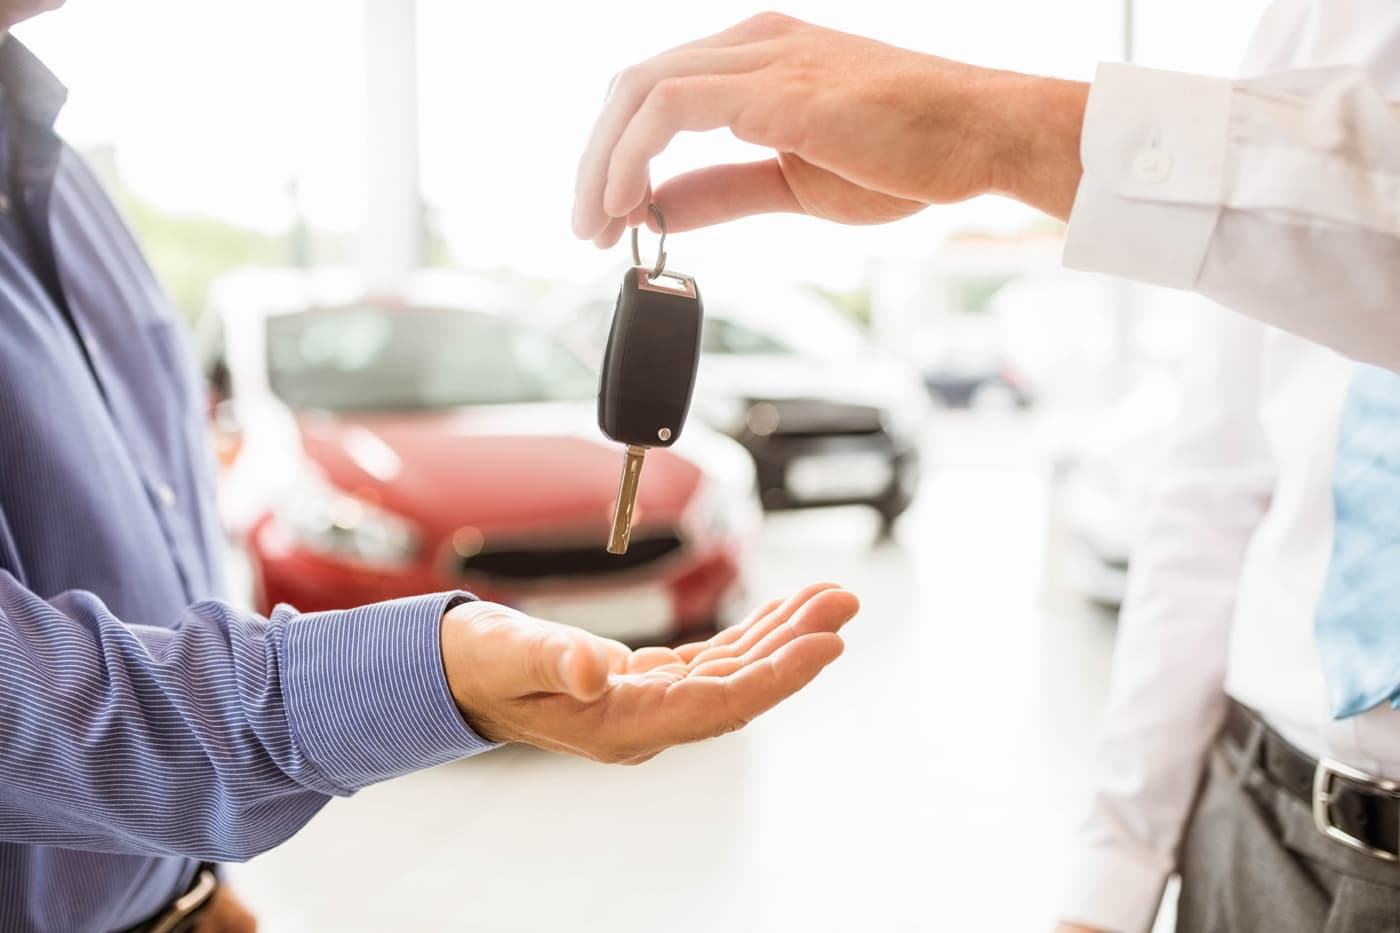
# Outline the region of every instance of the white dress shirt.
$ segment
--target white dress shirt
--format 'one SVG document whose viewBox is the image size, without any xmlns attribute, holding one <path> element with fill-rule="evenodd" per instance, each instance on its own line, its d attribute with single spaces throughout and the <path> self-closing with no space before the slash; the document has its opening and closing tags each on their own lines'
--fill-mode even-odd
<svg viewBox="0 0 1400 933">
<path fill-rule="evenodd" d="M 1352 376 L 1364 362 L 1400 371 L 1400 104 L 1400 4 L 1392 0 L 1281 0 L 1265 14 L 1239 81 L 1102 65 L 1091 90 L 1081 146 L 1085 172 L 1071 216 L 1065 255 L 1067 265 L 1199 292 L 1230 309 L 1208 317 L 1189 361 L 1185 404 L 1144 536 L 1134 556 L 1090 812 L 1077 841 L 1075 873 L 1063 917 L 1108 930 L 1136 933 L 1151 926 L 1228 693 L 1252 707 L 1302 750 L 1400 779 L 1400 713 L 1387 706 L 1338 722 L 1331 718 L 1312 627 L 1329 566 L 1334 527 L 1332 482 L 1340 421 Z"/>
</svg>

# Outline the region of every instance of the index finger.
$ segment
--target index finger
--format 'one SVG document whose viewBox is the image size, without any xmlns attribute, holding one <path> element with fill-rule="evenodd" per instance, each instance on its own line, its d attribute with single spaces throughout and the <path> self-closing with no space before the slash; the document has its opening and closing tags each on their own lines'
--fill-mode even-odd
<svg viewBox="0 0 1400 933">
<path fill-rule="evenodd" d="M 753 625 L 759 623 L 782 605 L 783 600 L 774 598 L 753 612 L 741 622 L 723 629 L 706 641 L 688 643 L 675 648 L 676 654 L 685 662 L 689 662 L 708 649 L 737 641 Z"/>
<path fill-rule="evenodd" d="M 663 740 L 665 745 L 697 741 L 737 730 L 803 688 L 844 651 L 844 643 L 838 634 L 828 632 L 800 636 L 768 657 L 725 677 L 690 677 L 671 685 L 667 690 L 664 714 L 659 720 L 669 734 Z"/>
<path fill-rule="evenodd" d="M 774 630 L 788 622 L 802 607 L 822 593 L 840 589 L 835 583 L 811 583 L 761 617 L 752 618 L 742 626 L 727 630 L 714 638 L 706 648 L 689 659 L 693 665 L 721 658 L 742 656 Z"/>
<path fill-rule="evenodd" d="M 636 205 L 616 215 L 608 213 L 603 203 L 609 165 L 617 142 L 639 108 L 657 84 L 669 78 L 700 74 L 731 74 L 745 69 L 753 58 L 735 47 L 754 31 L 752 21 L 746 21 L 714 35 L 677 47 L 622 72 L 615 77 L 604 106 L 596 120 L 578 166 L 572 224 L 575 235 L 582 239 L 595 239 L 615 218 L 628 216 Z"/>
<path fill-rule="evenodd" d="M 744 666 L 758 662 L 777 652 L 788 643 L 806 635 L 824 632 L 835 633 L 855 616 L 859 608 L 859 601 L 854 594 L 844 590 L 824 590 L 800 607 L 792 617 L 774 627 L 736 656 L 715 655 L 691 665 L 692 672 L 697 675 L 712 673 L 731 673 Z"/>
</svg>

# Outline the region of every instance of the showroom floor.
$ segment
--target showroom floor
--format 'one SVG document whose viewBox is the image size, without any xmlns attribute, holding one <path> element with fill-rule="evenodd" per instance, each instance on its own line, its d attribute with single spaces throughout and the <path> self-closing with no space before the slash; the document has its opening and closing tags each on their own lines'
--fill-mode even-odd
<svg viewBox="0 0 1400 933">
<path fill-rule="evenodd" d="M 419 931 L 669 931 L 1048 931 L 1062 867 L 1062 840 L 1078 809 L 1114 631 L 1110 617 L 1054 593 L 1044 580 L 1048 475 L 1032 429 L 1009 415 L 996 421 L 947 418 L 935 431 L 935 464 L 893 543 L 874 543 L 876 521 L 859 508 L 771 517 L 753 572 L 755 602 L 817 579 L 834 579 L 861 595 L 865 608 L 848 630 L 848 653 L 805 693 L 737 735 L 672 751 L 638 768 L 607 767 L 519 748 L 506 749 L 336 800 L 290 844 L 234 871 L 233 878 L 262 916 L 264 933 Z"/>
</svg>

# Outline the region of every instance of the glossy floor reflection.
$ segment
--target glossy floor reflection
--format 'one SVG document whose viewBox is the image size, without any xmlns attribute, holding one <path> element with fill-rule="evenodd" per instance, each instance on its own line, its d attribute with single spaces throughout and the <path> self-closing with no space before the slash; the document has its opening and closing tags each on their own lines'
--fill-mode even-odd
<svg viewBox="0 0 1400 933">
<path fill-rule="evenodd" d="M 232 873 L 271 933 L 414 931 L 803 931 L 1048 930 L 1062 867 L 1063 838 L 1080 806 L 1088 753 L 1104 689 L 1114 623 L 1104 614 L 1045 593 L 1048 472 L 1023 422 L 1008 418 L 997 425 L 951 420 L 934 440 L 941 455 L 893 542 L 875 543 L 876 521 L 860 509 L 780 515 L 770 520 L 754 569 L 754 603 L 816 579 L 834 579 L 861 594 L 865 609 L 848 631 L 848 653 L 803 695 L 735 736 L 671 752 L 637 769 L 605 767 L 522 749 L 506 749 L 335 801 L 292 842 Z"/>
</svg>

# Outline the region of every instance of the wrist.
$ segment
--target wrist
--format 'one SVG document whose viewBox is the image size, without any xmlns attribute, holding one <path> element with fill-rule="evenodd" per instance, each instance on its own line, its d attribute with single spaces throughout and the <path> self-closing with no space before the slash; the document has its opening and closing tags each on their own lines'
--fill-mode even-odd
<svg viewBox="0 0 1400 933">
<path fill-rule="evenodd" d="M 460 603 L 453 603 L 443 615 L 440 624 L 440 640 L 443 668 L 449 692 L 459 711 L 466 719 L 468 712 L 468 698 L 466 694 L 467 677 L 464 670 L 468 653 L 468 621 L 461 612 L 454 611 Z"/>
<path fill-rule="evenodd" d="M 439 639 L 443 668 L 448 690 L 458 712 L 469 728 L 488 742 L 495 744 L 511 741 L 513 736 L 492 712 L 499 697 L 498 683 L 502 667 L 500 657 L 503 651 L 510 653 L 509 629 L 512 618 L 512 611 L 493 603 L 471 600 L 455 604 L 441 617 Z"/>
<path fill-rule="evenodd" d="M 981 88 L 983 110 L 992 116 L 988 138 L 991 184 L 988 193 L 1011 197 L 1063 220 L 1068 219 L 1082 173 L 1080 145 L 1089 84 L 1008 72 L 996 72 Z"/>
</svg>

